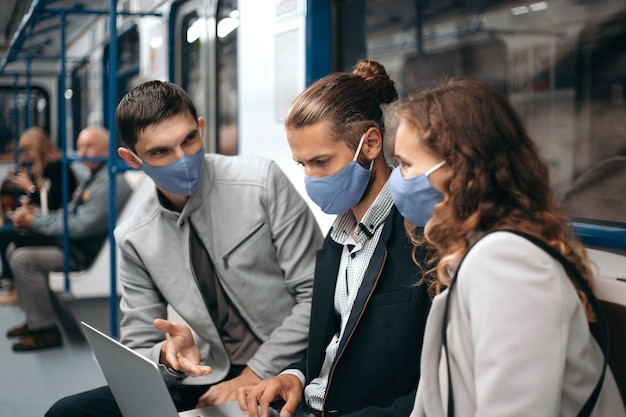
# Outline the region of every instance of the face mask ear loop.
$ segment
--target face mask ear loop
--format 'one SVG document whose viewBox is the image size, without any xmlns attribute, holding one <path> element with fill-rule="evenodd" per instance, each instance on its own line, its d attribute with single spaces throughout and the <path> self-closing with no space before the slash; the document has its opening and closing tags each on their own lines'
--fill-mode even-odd
<svg viewBox="0 0 626 417">
<path fill-rule="evenodd" d="M 363 145 L 366 134 L 364 134 L 361 138 L 353 159 L 353 161 L 356 161 L 361 150 Z M 374 161 L 375 160 L 371 160 L 370 162 L 370 166 L 369 171 L 371 171 L 373 167 Z"/>
<path fill-rule="evenodd" d="M 127 148 L 130 153 L 131 154 L 142 164 L 144 163 L 134 152 Z"/>
<path fill-rule="evenodd" d="M 433 172 L 442 166 L 446 163 L 445 160 L 437 164 L 433 167 L 427 171 L 426 171 L 424 175 L 427 177 Z"/>
<path fill-rule="evenodd" d="M 361 150 L 362 146 L 364 142 L 365 136 L 367 134 L 364 134 L 361 138 L 355 154 L 353 161 L 356 161 Z"/>
</svg>

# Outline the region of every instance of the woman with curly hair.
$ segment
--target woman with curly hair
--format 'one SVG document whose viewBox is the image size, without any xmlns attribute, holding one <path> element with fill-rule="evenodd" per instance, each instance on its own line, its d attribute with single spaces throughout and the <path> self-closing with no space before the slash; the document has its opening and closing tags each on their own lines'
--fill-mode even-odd
<svg viewBox="0 0 626 417">
<path fill-rule="evenodd" d="M 589 323 L 596 321 L 596 314 L 590 302 L 596 298 L 582 288 L 593 288 L 593 276 L 584 247 L 574 240 L 563 213 L 553 202 L 548 169 L 516 111 L 503 95 L 483 82 L 467 79 L 446 81 L 410 95 L 399 103 L 395 111 L 399 124 L 395 140 L 395 155 L 399 164 L 390 178 L 390 190 L 398 209 L 411 224 L 406 225 L 410 235 L 415 227 L 425 226 L 424 238 L 433 251 L 429 285 L 436 295 L 428 320 L 421 362 L 421 378 L 412 416 L 475 416 L 575 416 L 584 406 L 588 409 L 583 415 L 623 417 L 626 413 L 611 371 L 605 370 L 603 352 L 590 333 Z M 569 263 L 578 274 L 568 274 L 563 267 Z M 595 388 L 599 391 L 596 400 L 591 395 Z"/>
</svg>

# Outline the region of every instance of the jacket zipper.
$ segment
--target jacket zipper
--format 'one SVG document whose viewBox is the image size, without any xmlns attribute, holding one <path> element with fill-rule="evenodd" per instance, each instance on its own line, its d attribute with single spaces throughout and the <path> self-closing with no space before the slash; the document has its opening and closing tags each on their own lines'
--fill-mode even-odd
<svg viewBox="0 0 626 417">
<path fill-rule="evenodd" d="M 224 268 L 228 270 L 229 266 L 228 262 L 231 255 L 235 252 L 253 236 L 264 226 L 264 222 L 260 224 L 250 233 L 232 249 L 227 253 L 223 256 L 223 260 Z"/>
<path fill-rule="evenodd" d="M 384 258 L 373 286 L 356 322 L 352 330 L 348 336 L 343 349 L 339 352 L 334 361 L 329 376 L 324 396 L 324 400 L 322 406 L 322 417 L 326 416 L 326 401 L 334 372 L 339 361 L 343 353 L 359 323 L 371 298 L 374 291 L 381 277 L 384 266 L 385 265 L 388 252 L 385 252 Z"/>
</svg>

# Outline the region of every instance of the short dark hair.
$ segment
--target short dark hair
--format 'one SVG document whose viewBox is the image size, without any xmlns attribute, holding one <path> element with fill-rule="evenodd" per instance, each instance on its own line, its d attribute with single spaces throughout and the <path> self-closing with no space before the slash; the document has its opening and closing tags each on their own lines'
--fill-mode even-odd
<svg viewBox="0 0 626 417">
<path fill-rule="evenodd" d="M 133 88 L 125 95 L 117 106 L 115 118 L 119 136 L 126 146 L 134 151 L 140 133 L 146 128 L 177 115 L 189 113 L 196 121 L 198 117 L 196 108 L 192 100 L 185 90 L 173 83 L 155 80 L 145 82 Z"/>
</svg>

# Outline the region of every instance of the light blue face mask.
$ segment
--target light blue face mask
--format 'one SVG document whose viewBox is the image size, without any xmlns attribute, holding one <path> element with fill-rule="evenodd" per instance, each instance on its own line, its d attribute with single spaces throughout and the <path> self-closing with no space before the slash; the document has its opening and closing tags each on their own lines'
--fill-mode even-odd
<svg viewBox="0 0 626 417">
<path fill-rule="evenodd" d="M 175 194 L 189 196 L 194 192 L 201 180 L 205 164 L 204 159 L 205 152 L 203 148 L 195 154 L 184 156 L 167 165 L 157 167 L 149 165 L 143 162 L 137 155 L 133 154 L 141 163 L 142 170 L 160 187 L 166 191 Z"/>
<path fill-rule="evenodd" d="M 399 167 L 394 168 L 389 180 L 389 186 L 390 192 L 395 204 L 402 216 L 415 226 L 424 227 L 430 218 L 434 210 L 434 206 L 443 200 L 443 194 L 432 186 L 427 176 L 445 164 L 444 160 L 424 173 L 407 179 L 403 178 L 401 171 Z"/>
<path fill-rule="evenodd" d="M 373 161 L 371 161 L 369 170 L 365 169 L 356 161 L 362 147 L 365 137 L 365 133 L 360 141 L 353 159 L 345 168 L 335 174 L 323 177 L 317 177 L 305 176 L 305 187 L 308 195 L 326 214 L 343 214 L 356 205 L 361 199 L 370 180 Z"/>
</svg>

